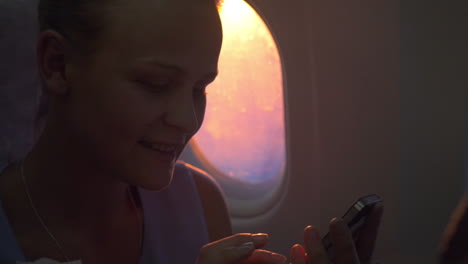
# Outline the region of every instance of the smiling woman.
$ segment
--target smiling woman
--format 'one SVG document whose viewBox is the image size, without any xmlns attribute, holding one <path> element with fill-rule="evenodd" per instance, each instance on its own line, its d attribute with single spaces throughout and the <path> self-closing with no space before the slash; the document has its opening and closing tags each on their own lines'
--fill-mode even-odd
<svg viewBox="0 0 468 264">
<path fill-rule="evenodd" d="M 111 263 L 133 264 L 208 263 L 236 263 L 243 259 L 243 263 L 283 263 L 284 257 L 268 251 L 254 250 L 265 246 L 268 236 L 264 234 L 254 235 L 247 233 L 232 236 L 230 221 L 222 191 L 210 176 L 194 167 L 177 160 L 184 147 L 200 128 L 204 119 L 206 103 L 205 88 L 217 75 L 222 39 L 222 30 L 217 6 L 212 0 L 200 1 L 138 0 L 134 1 L 104 0 L 39 0 L 39 35 L 37 39 L 37 62 L 43 93 L 37 121 L 43 121 L 43 126 L 32 149 L 24 156 L 0 164 L 0 263 L 12 263 L 47 258 L 62 261 L 80 259 L 84 264 Z"/>
<path fill-rule="evenodd" d="M 37 56 L 43 94 L 41 109 L 38 118 L 44 122 L 35 144 L 29 153 L 0 167 L 0 234 L 9 234 L 0 236 L 0 263 L 9 263 L 46 257 L 62 261 L 82 259 L 84 263 L 168 263 L 194 263 L 202 246 L 210 242 L 209 238 L 229 235 L 228 227 L 214 235 L 204 218 L 204 208 L 198 196 L 202 186 L 209 192 L 214 186 L 204 182 L 184 164 L 176 162 L 183 148 L 202 124 L 205 110 L 205 97 L 202 91 L 217 71 L 222 35 L 218 11 L 214 1 L 184 1 L 185 9 L 178 8 L 181 2 L 144 0 L 133 1 L 105 0 L 40 0 L 39 5 L 39 35 L 37 41 Z M 155 60 L 171 66 L 153 65 Z"/>
<path fill-rule="evenodd" d="M 84 264 L 118 263 L 123 264 L 210 264 L 214 263 L 251 264 L 279 264 L 285 262 L 285 257 L 263 249 L 268 241 L 268 234 L 243 233 L 232 235 L 230 219 L 222 191 L 210 175 L 195 167 L 178 160 L 181 151 L 202 126 L 205 118 L 206 98 L 204 90 L 217 74 L 223 34 L 217 6 L 210 0 L 133 0 L 39 0 L 40 33 L 37 39 L 37 66 L 45 95 L 44 127 L 30 152 L 19 158 L 0 165 L 0 264 L 34 260 L 44 257 L 63 262 L 78 259 Z M 217 109 L 228 122 L 209 122 L 207 132 L 217 141 L 210 146 L 234 166 L 222 161 L 224 175 L 215 175 L 244 185 L 246 192 L 275 189 L 281 181 L 285 165 L 284 116 L 281 66 L 276 46 L 265 25 L 243 2 L 227 2 L 224 11 L 228 60 L 222 60 L 223 74 L 232 86 L 226 89 L 213 89 L 213 94 L 219 93 L 218 106 L 209 108 L 211 112 Z M 309 227 L 304 233 L 305 248 L 309 257 L 326 260 L 318 235 L 318 229 Z M 355 252 L 349 232 L 347 238 L 336 239 L 337 250 L 345 247 L 347 259 Z M 241 30 L 247 37 L 229 35 L 228 25 L 234 26 L 240 18 L 247 23 Z M 296 244 L 294 252 L 293 264 L 303 264 L 306 256 L 303 248 Z M 336 221 L 330 237 L 340 234 L 336 230 L 347 230 L 342 221 Z M 246 70 L 239 79 L 228 74 L 238 72 L 241 64 Z M 235 54 L 244 56 L 253 54 L 250 60 L 236 60 Z M 245 12 L 246 16 L 226 13 L 228 9 Z M 226 155 L 229 151 L 244 154 L 234 158 Z M 223 150 L 219 147 L 225 134 L 227 139 Z M 202 133 L 196 145 L 204 140 Z M 233 45 L 244 47 L 237 51 Z M 233 171 L 238 166 L 244 171 Z M 248 161 L 257 158 L 256 163 Z"/>
</svg>

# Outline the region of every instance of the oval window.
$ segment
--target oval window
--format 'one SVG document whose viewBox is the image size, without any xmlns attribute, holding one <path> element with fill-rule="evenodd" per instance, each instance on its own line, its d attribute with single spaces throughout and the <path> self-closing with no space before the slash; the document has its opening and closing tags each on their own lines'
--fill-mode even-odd
<svg viewBox="0 0 468 264">
<path fill-rule="evenodd" d="M 267 26 L 254 9 L 242 0 L 225 0 L 220 10 L 224 39 L 219 61 L 219 77 L 207 89 L 207 106 L 204 124 L 190 143 L 191 151 L 199 161 L 193 165 L 199 165 L 218 180 L 229 200 L 250 200 L 265 197 L 282 183 L 286 163 L 285 144 L 285 130 L 282 65 L 276 44 Z"/>
</svg>

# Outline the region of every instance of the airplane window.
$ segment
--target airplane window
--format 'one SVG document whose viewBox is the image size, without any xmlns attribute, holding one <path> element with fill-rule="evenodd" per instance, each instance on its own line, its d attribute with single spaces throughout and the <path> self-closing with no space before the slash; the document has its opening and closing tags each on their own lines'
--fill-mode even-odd
<svg viewBox="0 0 468 264">
<path fill-rule="evenodd" d="M 217 80 L 207 88 L 207 106 L 204 124 L 190 143 L 191 152 L 197 159 L 194 165 L 198 165 L 218 180 L 229 198 L 242 200 L 257 198 L 276 188 L 282 181 L 286 164 L 284 107 L 282 66 L 276 44 L 266 24 L 252 7 L 242 0 L 224 0 L 220 15 L 223 26 L 224 38 L 218 67 L 219 73 Z"/>
</svg>

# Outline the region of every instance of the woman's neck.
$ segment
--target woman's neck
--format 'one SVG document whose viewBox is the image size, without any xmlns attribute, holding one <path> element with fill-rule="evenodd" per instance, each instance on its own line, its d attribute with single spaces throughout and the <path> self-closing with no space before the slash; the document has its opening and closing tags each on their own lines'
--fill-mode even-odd
<svg viewBox="0 0 468 264">
<path fill-rule="evenodd" d="M 43 215 L 48 216 L 50 225 L 85 226 L 106 226 L 113 220 L 118 219 L 123 215 L 131 212 L 131 202 L 127 194 L 128 184 L 115 178 L 103 169 L 97 166 L 82 148 L 77 141 L 66 134 L 46 128 L 32 150 L 23 160 L 23 175 L 32 200 L 38 211 Z"/>
</svg>

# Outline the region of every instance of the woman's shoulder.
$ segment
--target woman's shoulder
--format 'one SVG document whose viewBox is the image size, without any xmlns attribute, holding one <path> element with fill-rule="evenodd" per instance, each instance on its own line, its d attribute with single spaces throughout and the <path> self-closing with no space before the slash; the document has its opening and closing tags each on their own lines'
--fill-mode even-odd
<svg viewBox="0 0 468 264">
<path fill-rule="evenodd" d="M 218 189 L 221 193 L 223 191 L 215 179 L 209 174 L 205 171 L 191 164 L 182 161 L 178 161 L 177 165 L 182 166 L 184 166 L 190 173 L 193 177 L 194 181 L 198 184 L 209 186 L 212 188 Z"/>
<path fill-rule="evenodd" d="M 201 197 L 202 202 L 210 201 L 214 200 L 219 201 L 225 204 L 225 197 L 221 187 L 218 183 L 215 178 L 205 171 L 188 163 L 183 162 L 182 165 L 189 171 L 189 175 L 191 175 Z"/>
<path fill-rule="evenodd" d="M 192 176 L 200 197 L 204 210 L 204 212 L 210 238 L 210 242 L 232 235 L 232 232 L 230 218 L 224 194 L 220 186 L 215 179 L 215 178 L 203 170 L 185 162 L 181 162 L 182 165 L 185 166 Z"/>
</svg>

